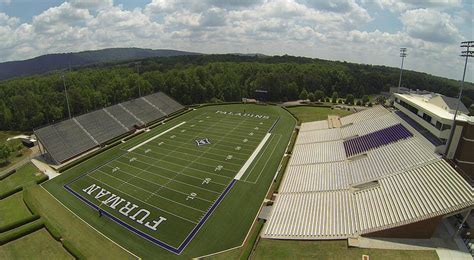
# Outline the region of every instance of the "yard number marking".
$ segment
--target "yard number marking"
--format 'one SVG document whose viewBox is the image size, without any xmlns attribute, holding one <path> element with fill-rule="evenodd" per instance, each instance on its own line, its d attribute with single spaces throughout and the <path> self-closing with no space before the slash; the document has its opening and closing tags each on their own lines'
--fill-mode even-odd
<svg viewBox="0 0 474 260">
<path fill-rule="evenodd" d="M 143 152 L 146 154 L 150 152 L 151 150 L 152 149 L 147 149 Z"/>
<path fill-rule="evenodd" d="M 159 144 L 158 142 L 158 146 L 162 146 L 160 145 L 164 144 L 164 142 L 160 142 Z"/>
<path fill-rule="evenodd" d="M 215 169 L 215 171 L 220 171 L 224 168 L 223 167 L 222 165 L 218 165 Z"/>
<path fill-rule="evenodd" d="M 170 136 L 171 139 L 173 139 L 177 136 L 175 135 Z"/>
<path fill-rule="evenodd" d="M 194 124 L 189 127 L 194 127 L 195 125 Z"/>
<path fill-rule="evenodd" d="M 248 142 L 248 139 L 244 139 L 243 141 L 244 143 Z"/>
<path fill-rule="evenodd" d="M 118 167 L 116 167 L 112 169 L 112 173 L 116 172 L 117 171 L 121 169 Z"/>
<path fill-rule="evenodd" d="M 211 180 L 211 178 L 205 178 L 202 183 L 203 184 L 209 184 Z"/>
<path fill-rule="evenodd" d="M 204 121 L 202 120 L 197 121 L 200 122 L 200 123 Z"/>
<path fill-rule="evenodd" d="M 259 130 L 259 128 L 257 127 L 255 127 L 254 130 Z"/>
<path fill-rule="evenodd" d="M 184 129 L 180 131 L 182 132 L 181 133 L 185 132 L 187 130 Z"/>
<path fill-rule="evenodd" d="M 227 155 L 226 159 L 224 160 L 230 160 L 234 157 L 231 155 Z"/>
<path fill-rule="evenodd" d="M 134 157 L 130 159 L 129 162 L 132 162 L 138 160 L 136 159 L 138 158 Z"/>
<path fill-rule="evenodd" d="M 255 134 L 252 132 L 248 134 L 251 136 L 253 136 Z"/>
<path fill-rule="evenodd" d="M 191 199 L 192 201 L 197 195 L 197 194 L 193 192 L 194 193 L 189 193 L 191 194 L 187 196 L 186 199 L 187 200 Z"/>
<path fill-rule="evenodd" d="M 238 146 L 234 149 L 238 151 L 242 149 L 240 148 L 242 147 Z"/>
</svg>

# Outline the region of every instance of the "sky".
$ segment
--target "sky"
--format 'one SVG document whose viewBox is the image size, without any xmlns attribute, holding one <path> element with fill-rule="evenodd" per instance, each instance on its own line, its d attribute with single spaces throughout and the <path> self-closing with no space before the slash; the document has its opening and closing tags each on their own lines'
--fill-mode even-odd
<svg viewBox="0 0 474 260">
<path fill-rule="evenodd" d="M 25 59 L 49 53 L 59 53 L 116 47 L 136 47 L 158 49 L 174 49 L 205 53 L 261 53 L 269 55 L 289 55 L 400 67 L 399 47 L 408 48 L 408 56 L 403 64 L 405 68 L 459 80 L 462 76 L 464 61 L 460 54 L 462 49 L 459 45 L 461 41 L 474 40 L 473 13 L 473 0 L 132 0 L 72 0 L 68 1 L 48 0 L 0 0 L 0 62 Z M 474 81 L 473 65 L 468 67 L 466 80 Z"/>
</svg>

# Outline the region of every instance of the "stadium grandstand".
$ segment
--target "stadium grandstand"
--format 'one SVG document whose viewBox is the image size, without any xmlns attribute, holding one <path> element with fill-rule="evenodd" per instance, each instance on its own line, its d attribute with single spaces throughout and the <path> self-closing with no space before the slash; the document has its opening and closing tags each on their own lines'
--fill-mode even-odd
<svg viewBox="0 0 474 260">
<path fill-rule="evenodd" d="M 183 106 L 162 92 L 159 92 L 131 100 L 85 114 L 34 130 L 37 139 L 44 154 L 56 164 L 61 164 L 86 152 L 98 147 L 102 146 L 109 141 L 132 132 L 137 129 L 160 120 L 183 109 Z"/>
<path fill-rule="evenodd" d="M 435 151 L 435 146 L 396 114 L 380 106 L 337 119 L 337 123 L 332 119 L 302 124 L 287 168 L 262 234 L 263 238 L 284 239 L 346 239 L 361 236 L 373 237 L 430 238 L 443 217 L 469 210 L 474 206 L 474 195 L 472 186 L 439 155 Z"/>
</svg>

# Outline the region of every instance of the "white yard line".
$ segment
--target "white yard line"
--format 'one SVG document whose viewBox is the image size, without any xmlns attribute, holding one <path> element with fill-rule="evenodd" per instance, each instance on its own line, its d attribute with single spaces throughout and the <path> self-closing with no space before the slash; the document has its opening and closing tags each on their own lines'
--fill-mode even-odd
<svg viewBox="0 0 474 260">
<path fill-rule="evenodd" d="M 241 178 L 253 161 L 265 144 L 271 135 L 271 133 L 267 133 L 260 143 L 249 158 L 234 178 L 234 179 L 239 180 Z"/>
<path fill-rule="evenodd" d="M 179 124 L 164 131 L 156 135 L 141 143 L 127 150 L 127 152 L 130 152 L 147 143 L 159 137 L 164 134 L 165 134 L 170 131 L 171 131 L 176 128 L 186 123 L 187 122 L 183 122 Z"/>
<path fill-rule="evenodd" d="M 229 162 L 230 161 L 224 161 L 208 157 L 204 158 L 202 159 L 204 159 L 226 164 L 236 166 L 240 166 L 241 164 Z M 185 158 L 189 161 L 189 157 L 195 157 L 199 156 L 199 155 L 183 152 L 177 151 L 179 150 L 175 150 L 170 153 L 178 153 L 186 155 L 186 157 L 182 157 L 180 158 Z M 149 153 L 160 156 L 166 155 L 168 153 L 159 152 L 155 150 L 150 150 Z M 198 163 L 200 164 L 208 166 L 210 166 L 204 163 Z M 219 155 L 222 156 L 222 155 L 223 154 Z M 210 152 L 209 154 L 211 154 Z"/>
<path fill-rule="evenodd" d="M 164 162 L 168 164 L 175 165 L 181 167 L 183 167 L 183 165 L 178 163 L 174 163 L 170 161 L 167 161 L 160 159 L 157 160 L 156 158 L 133 152 L 133 154 L 134 154 L 151 159 L 153 159 L 157 161 L 155 162 L 160 162 L 160 161 Z M 193 170 L 202 172 L 208 174 L 224 177 L 230 179 L 232 179 L 233 178 L 225 175 L 217 174 L 216 174 L 206 171 L 188 167 L 188 169 L 192 169 Z M 208 165 L 196 162 L 196 164 L 199 164 L 207 167 L 214 168 L 216 167 L 214 166 Z M 223 168 L 221 171 L 225 171 L 231 173 L 235 172 L 235 171 Z M 130 159 L 132 159 L 126 156 L 123 156 L 125 158 Z M 151 165 L 156 165 L 152 163 Z"/>
<path fill-rule="evenodd" d="M 185 196 L 189 195 L 189 194 L 178 190 L 167 187 L 164 186 L 164 185 L 156 183 L 140 177 L 138 176 L 134 177 L 142 180 L 153 185 L 154 186 L 159 186 L 164 188 L 175 192 L 181 194 Z M 133 174 L 128 172 L 121 169 L 120 168 L 119 172 L 122 172 L 130 176 L 136 176 Z M 206 202 L 213 203 L 213 201 L 210 201 L 206 199 L 199 197 L 196 198 Z M 97 170 L 111 177 L 114 177 L 102 170 Z M 123 181 L 125 181 L 119 178 L 115 178 Z M 130 184 L 129 182 L 128 184 Z"/>
<path fill-rule="evenodd" d="M 136 200 L 141 202 L 156 209 L 156 210 L 165 212 L 172 215 L 189 222 L 194 224 L 198 224 L 198 222 L 194 221 L 188 219 L 170 212 L 162 209 L 151 204 L 141 200 L 130 194 L 125 192 L 122 190 L 118 190 L 118 191 L 127 195 L 131 197 Z M 110 188 L 115 189 L 115 188 L 108 184 L 98 179 L 88 175 L 85 175 L 85 176 L 90 178 L 103 184 L 104 185 L 109 187 Z M 137 186 L 130 184 L 131 185 L 137 188 L 149 193 L 149 191 L 143 189 Z M 185 206 L 195 210 L 202 212 L 204 212 L 202 210 L 198 210 L 188 206 Z M 167 199 L 167 200 L 173 201 L 169 199 Z M 176 202 L 176 203 L 181 204 L 177 202 Z"/>
<path fill-rule="evenodd" d="M 197 186 L 191 184 L 176 180 L 173 181 L 185 185 L 197 188 L 213 193 L 217 194 L 221 194 L 221 192 L 218 192 L 210 190 Z M 160 174 L 157 174 L 147 170 L 142 170 L 142 171 L 158 177 L 170 180 L 171 178 L 165 176 Z M 142 169 L 125 163 L 120 161 L 115 161 L 121 163 L 129 167 L 140 170 Z M 129 174 L 131 174 L 127 172 L 122 170 L 118 170 Z M 216 183 L 214 184 L 220 184 L 218 185 L 225 186 L 222 184 Z M 170 170 L 170 172 L 175 173 L 177 172 L 175 172 Z M 151 183 L 150 181 L 143 179 L 144 180 Z M 200 178 L 195 178 L 201 180 L 203 180 Z M 190 177 L 192 176 L 184 175 Z"/>
<path fill-rule="evenodd" d="M 271 158 L 272 158 L 273 154 L 278 146 L 279 145 L 275 145 L 272 151 L 272 152 L 268 158 L 267 156 L 267 159 L 259 174 L 257 178 L 254 182 L 248 182 L 251 183 L 256 184 L 258 181 L 264 169 L 266 169 L 266 167 Z M 281 135 L 280 135 L 278 140 L 277 143 L 279 143 L 281 139 Z M 248 177 L 246 179 L 245 178 L 246 182 L 249 176 L 246 176 Z M 281 165 L 281 162 L 280 163 Z"/>
<path fill-rule="evenodd" d="M 197 150 L 182 146 L 181 145 L 180 149 L 182 149 L 195 152 Z M 156 146 L 159 147 L 161 149 L 170 151 L 172 150 L 165 147 L 163 146 L 167 144 L 165 142 L 164 144 L 160 146 Z M 214 153 L 208 152 L 209 155 L 221 156 L 225 156 L 221 153 Z M 234 162 L 236 160 L 244 162 L 246 160 L 242 158 L 233 157 Z M 238 154 L 246 155 L 244 156 L 247 157 L 247 154 L 239 153 L 235 153 L 235 148 L 232 152 L 233 155 Z M 229 152 L 229 150 L 228 149 L 224 150 L 220 149 L 217 149 L 213 147 L 212 148 L 213 151 L 214 149 L 222 151 Z M 186 152 L 177 151 L 176 149 L 176 152 L 190 154 Z M 210 148 L 209 150 L 211 150 Z M 174 149 L 173 151 L 175 151 Z"/>
<path fill-rule="evenodd" d="M 150 166 L 165 170 L 176 174 L 177 172 L 157 165 L 153 165 L 149 163 L 137 159 L 137 161 Z M 142 170 L 142 168 L 136 167 L 125 163 L 118 160 L 117 160 L 113 162 L 117 162 L 134 168 L 138 170 Z M 181 174 L 181 175 L 196 179 L 201 180 L 202 182 L 202 178 L 182 173 Z M 148 173 L 158 175 L 156 176 L 161 176 L 164 178 L 168 178 L 170 177 L 166 177 L 159 174 L 152 173 L 152 172 L 147 170 L 143 170 L 143 171 Z M 227 187 L 228 184 L 223 184 L 218 182 L 212 181 L 211 181 L 212 183 L 226 187 Z M 228 178 L 230 177 L 225 177 Z M 109 167 L 111 167 L 110 165 Z"/>
</svg>

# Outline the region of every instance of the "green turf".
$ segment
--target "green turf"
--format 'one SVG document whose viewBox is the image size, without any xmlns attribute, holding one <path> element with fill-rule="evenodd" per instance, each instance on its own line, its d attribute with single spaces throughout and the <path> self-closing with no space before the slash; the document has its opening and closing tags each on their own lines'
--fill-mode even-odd
<svg viewBox="0 0 474 260">
<path fill-rule="evenodd" d="M 292 107 L 288 108 L 290 112 L 294 114 L 302 123 L 305 122 L 324 120 L 328 118 L 328 115 L 332 115 L 345 116 L 353 113 L 346 110 L 326 108 L 327 107 L 299 106 L 297 107 Z"/>
<path fill-rule="evenodd" d="M 0 191 L 5 191 L 13 189 L 19 186 L 21 186 L 29 182 L 34 181 L 41 179 L 44 174 L 42 173 L 30 162 L 19 168 L 17 170 L 15 173 L 0 181 Z"/>
<path fill-rule="evenodd" d="M 85 220 L 122 245 L 143 257 L 165 257 L 169 258 L 177 256 L 131 233 L 105 217 L 99 217 L 97 212 L 67 192 L 63 185 L 98 166 L 103 165 L 70 185 L 77 193 L 94 182 L 136 204 L 144 200 L 140 205 L 145 206 L 156 216 L 166 216 L 167 220 L 160 225 L 157 234 L 149 233 L 170 244 L 177 245 L 201 217 L 207 209 L 242 166 L 258 144 L 273 121 L 280 117 L 280 120 L 267 143 L 262 149 L 263 156 L 257 156 L 242 180 L 237 182 L 181 255 L 186 258 L 205 255 L 237 246 L 241 244 L 252 223 L 277 169 L 295 123 L 291 115 L 281 108 L 274 106 L 242 105 L 225 105 L 204 107 L 188 113 L 80 164 L 76 166 L 44 185 L 51 192 Z M 270 115 L 270 119 L 260 125 L 260 120 L 215 114 L 216 110 L 241 112 L 245 109 L 248 112 Z M 185 124 L 129 153 L 123 154 L 125 149 L 132 147 L 184 121 Z M 194 140 L 201 138 L 209 138 L 212 145 L 197 147 Z M 122 216 L 122 221 L 127 221 L 144 232 L 146 229 Z M 101 207 L 119 218 L 119 214 L 106 206 Z M 185 199 L 193 192 L 197 194 L 194 199 Z M 92 196 L 84 195 L 95 203 L 99 203 Z M 202 183 L 206 178 L 212 178 L 208 185 Z M 224 166 L 221 170 L 215 170 L 218 165 Z M 112 172 L 115 167 L 121 168 Z M 228 160 L 228 154 L 233 157 Z"/>
<path fill-rule="evenodd" d="M 1 246 L 0 247 L 0 259 L 71 259 L 75 259 L 62 247 L 61 243 L 53 239 L 45 228 L 39 230 L 13 241 Z"/>
<path fill-rule="evenodd" d="M 22 194 L 23 193 L 19 192 L 8 197 L 0 201 L 0 227 L 14 222 L 21 219 L 24 219 L 31 216 L 31 214 L 26 206 L 23 202 L 22 198 Z"/>
<path fill-rule="evenodd" d="M 328 260 L 361 259 L 362 254 L 369 255 L 371 260 L 383 259 L 384 260 L 431 260 L 438 259 L 436 252 L 434 250 L 430 251 L 421 251 L 391 250 L 371 249 L 349 248 L 347 246 L 347 241 L 336 240 L 334 241 L 307 241 L 281 240 L 261 239 L 258 245 L 253 259 L 323 259 Z"/>
</svg>

